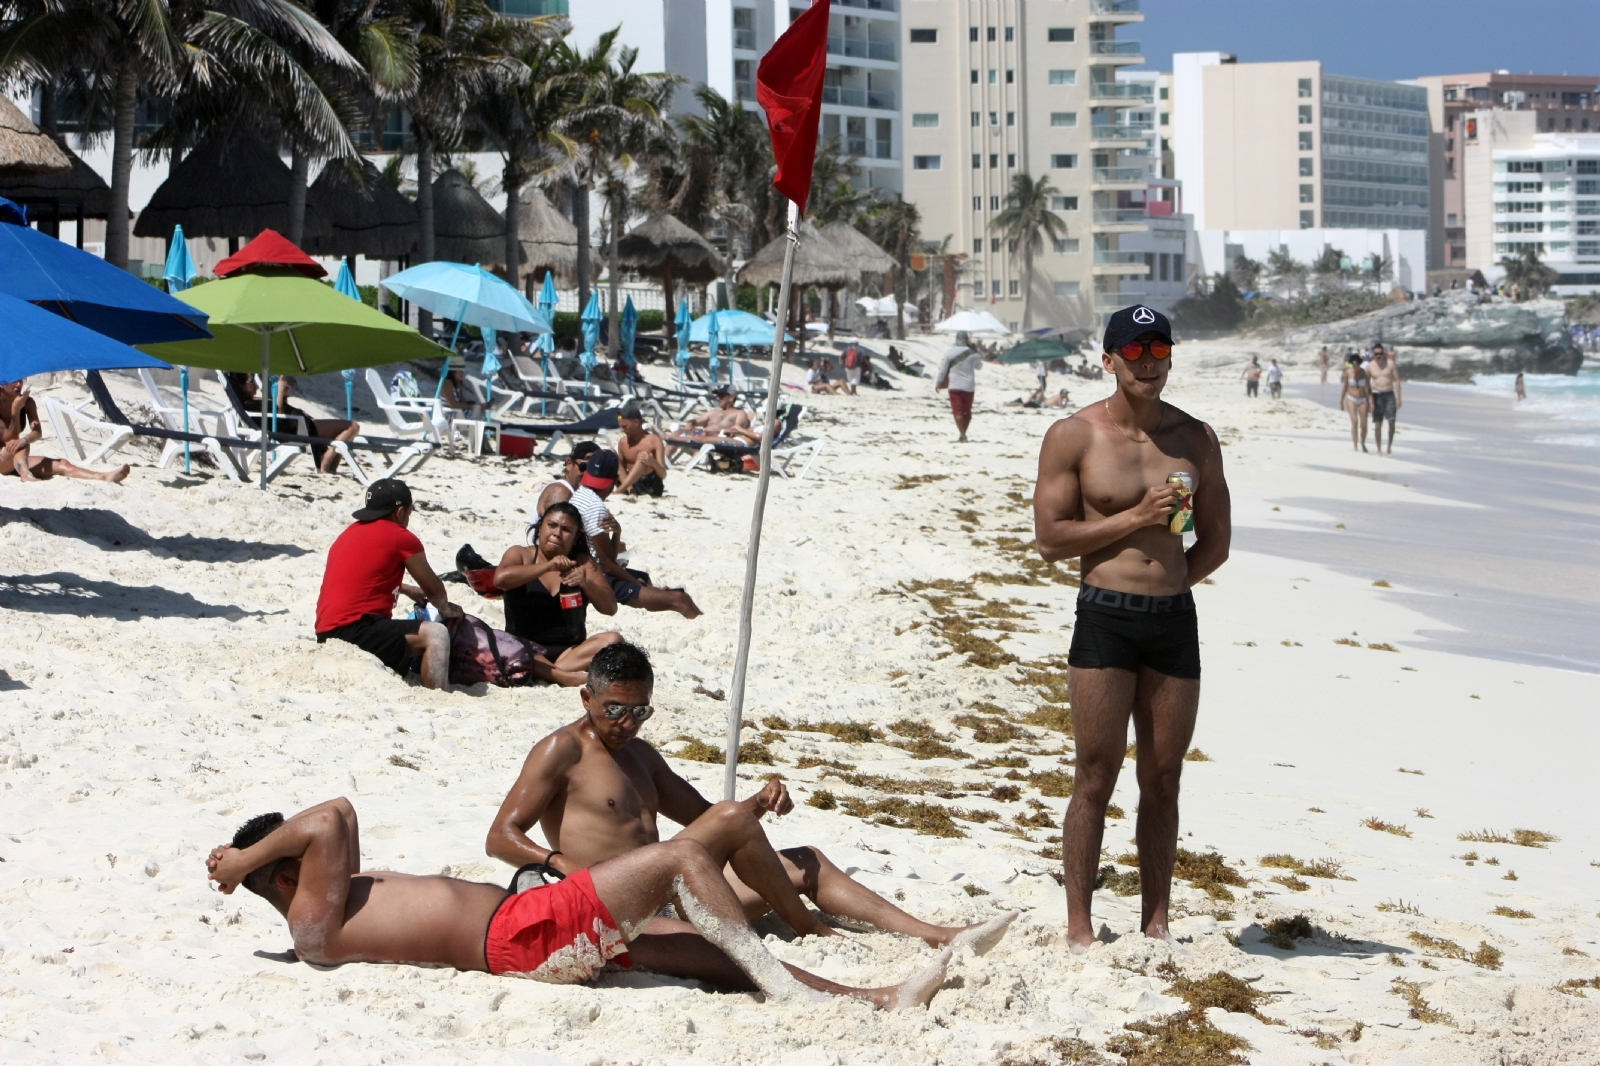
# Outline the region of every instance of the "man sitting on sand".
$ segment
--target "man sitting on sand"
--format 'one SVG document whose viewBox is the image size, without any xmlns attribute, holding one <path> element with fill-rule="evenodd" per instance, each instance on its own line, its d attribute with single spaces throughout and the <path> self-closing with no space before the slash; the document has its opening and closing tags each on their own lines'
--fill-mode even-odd
<svg viewBox="0 0 1600 1066">
<path fill-rule="evenodd" d="M 126 463 L 110 471 L 101 472 L 78 466 L 66 460 L 30 456 L 29 449 L 42 435 L 35 402 L 27 393 L 22 380 L 0 384 L 0 474 L 14 474 L 24 481 L 42 481 L 57 475 L 73 478 L 119 483 L 129 475 L 130 467 Z M 25 421 L 29 429 L 22 429 Z"/>
<path fill-rule="evenodd" d="M 278 813 L 258 815 L 239 829 L 230 843 L 213 848 L 206 861 L 208 879 L 229 895 L 241 884 L 266 900 L 287 920 L 298 959 L 321 966 L 366 962 L 443 966 L 571 985 L 591 980 L 610 962 L 667 971 L 676 953 L 675 939 L 639 934 L 665 904 L 676 902 L 692 926 L 734 963 L 732 989 L 760 991 L 778 1001 L 826 1002 L 823 993 L 854 997 L 888 1010 L 927 1005 L 940 986 L 952 952 L 944 951 L 932 965 L 902 984 L 870 989 L 844 987 L 777 961 L 753 931 L 715 862 L 698 843 L 687 839 L 641 848 L 553 885 L 519 891 L 443 876 L 361 871 L 358 818 L 349 800 L 339 797 L 285 819 Z"/>
<path fill-rule="evenodd" d="M 412 657 L 422 656 L 421 680 L 428 689 L 443 689 L 448 683 L 450 636 L 445 624 L 417 619 L 390 618 L 400 592 L 419 602 L 430 602 L 445 619 L 461 618 L 461 609 L 449 601 L 447 589 L 428 563 L 421 541 L 407 529 L 414 508 L 409 486 L 397 479 L 378 479 L 367 485 L 364 507 L 354 513 L 355 522 L 338 537 L 329 550 L 317 608 L 315 630 L 319 644 L 336 637 L 369 652 L 398 673 L 404 674 Z M 416 587 L 403 583 L 407 572 L 417 582 Z"/>
<path fill-rule="evenodd" d="M 530 543 L 539 521 L 552 505 L 569 501 L 579 486 L 590 456 L 601 448 L 597 442 L 590 440 L 575 443 L 564 463 L 563 475 L 542 488 L 537 499 L 534 521 L 529 524 L 528 531 Z"/>
<path fill-rule="evenodd" d="M 807 908 L 800 896 L 810 897 L 824 913 L 868 923 L 884 930 L 921 938 L 933 947 L 970 945 L 981 954 L 997 943 L 1018 913 L 1013 910 L 979 925 L 946 928 L 919 921 L 847 876 L 816 847 L 801 847 L 775 852 L 758 821 L 766 813 L 787 814 L 794 806 L 781 780 L 774 779 L 745 802 L 711 803 L 673 770 L 652 746 L 637 736 L 652 714 L 653 669 L 643 649 L 620 641 L 594 653 L 587 683 L 580 693 L 584 716 L 535 743 L 490 829 L 486 844 L 488 853 L 512 865 L 540 864 L 568 877 L 658 842 L 660 815 L 686 827 L 673 839 L 695 841 L 706 849 L 720 869 L 726 865 L 728 880 L 746 914 L 753 918 L 774 910 L 798 935 L 834 935 L 832 929 Z M 668 972 L 697 977 L 726 967 L 712 943 L 686 949 Z M 653 933 L 687 933 L 682 922 L 662 917 L 648 926 Z M 526 834 L 537 820 L 552 848 L 539 847 Z"/>
<path fill-rule="evenodd" d="M 648 573 L 624 568 L 617 559 L 624 549 L 620 528 L 604 501 L 614 491 L 619 471 L 619 459 L 615 452 L 601 448 L 592 454 L 580 484 L 570 501 L 582 516 L 585 534 L 592 552 L 611 585 L 618 603 L 650 611 L 675 611 L 692 620 L 702 612 L 683 589 L 658 589 L 651 585 Z"/>
<path fill-rule="evenodd" d="M 1177 841 L 1179 781 L 1195 723 L 1200 692 L 1200 649 L 1193 587 L 1227 561 L 1231 537 L 1230 502 L 1218 440 L 1212 428 L 1160 399 L 1172 365 L 1173 341 L 1166 316 L 1137 304 L 1111 315 L 1103 336 L 1104 366 L 1116 381 L 1116 393 L 1053 424 L 1043 439 L 1034 502 L 1036 543 L 1046 562 L 1080 557 L 1082 579 L 1068 660 L 1070 693 L 1077 743 L 1074 788 L 1064 821 L 1062 847 L 1070 949 L 1078 953 L 1096 942 L 1090 910 L 1100 859 L 1107 807 L 1126 756 L 1128 721 L 1134 724 L 1140 797 L 1136 833 L 1143 899 L 1140 927 L 1149 937 L 1169 939 L 1168 912 Z M 1192 529 L 1197 540 L 1189 548 L 1170 522 L 1187 503 L 1168 473 L 1186 474 L 1192 489 Z"/>
<path fill-rule="evenodd" d="M 666 446 L 660 435 L 644 429 L 642 412 L 636 403 L 628 402 L 617 414 L 622 435 L 617 444 L 617 453 L 620 463 L 622 476 L 617 490 L 624 494 L 641 494 L 659 498 L 664 490 L 664 479 L 667 473 Z"/>
</svg>

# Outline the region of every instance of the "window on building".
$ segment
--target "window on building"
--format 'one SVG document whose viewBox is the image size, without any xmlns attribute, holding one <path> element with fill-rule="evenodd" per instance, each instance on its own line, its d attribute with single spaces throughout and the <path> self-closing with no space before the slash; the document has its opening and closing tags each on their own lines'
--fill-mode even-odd
<svg viewBox="0 0 1600 1066">
<path fill-rule="evenodd" d="M 974 153 L 971 157 L 972 162 L 971 165 L 973 169 L 981 169 L 982 163 L 982 158 L 980 154 Z"/>
<path fill-rule="evenodd" d="M 1052 154 L 1051 159 L 1051 167 L 1054 169 L 1075 169 L 1078 164 L 1078 156 L 1075 154 Z"/>
<path fill-rule="evenodd" d="M 1165 86 L 1159 88 L 1159 100 L 1169 100 L 1169 88 Z"/>
<path fill-rule="evenodd" d="M 1011 43 L 1014 39 L 1014 27 L 1010 26 L 1006 26 L 1004 33 L 1004 40 Z"/>
<path fill-rule="evenodd" d="M 1576 193 L 1580 195 L 1593 195 L 1600 194 L 1600 181 L 1579 179 L 1576 184 Z"/>
<path fill-rule="evenodd" d="M 1075 39 L 1075 28 L 1071 27 L 1050 27 L 1048 30 L 1048 41 L 1052 43 L 1058 43 L 1073 42 Z"/>
<path fill-rule="evenodd" d="M 1076 85 L 1076 70 L 1059 69 L 1048 71 L 1048 83 L 1052 85 Z"/>
<path fill-rule="evenodd" d="M 1313 124 L 1313 109 L 1312 105 L 1300 105 L 1298 108 L 1298 120 L 1300 124 L 1305 125 Z"/>
<path fill-rule="evenodd" d="M 1181 254 L 1173 254 L 1173 280 L 1177 282 L 1185 282 L 1184 263 L 1184 256 Z"/>
<path fill-rule="evenodd" d="M 736 98 L 742 100 L 755 100 L 754 63 L 750 60 L 734 60 L 734 68 L 735 90 Z"/>
<path fill-rule="evenodd" d="M 913 158 L 913 170 L 941 170 L 941 155 L 915 155 Z"/>
<path fill-rule="evenodd" d="M 1060 238 L 1054 240 L 1054 251 L 1059 254 L 1077 254 L 1080 250 L 1080 238 Z"/>
<path fill-rule="evenodd" d="M 1300 151 L 1309 151 L 1314 150 L 1314 133 L 1311 131 L 1301 131 L 1298 135 L 1299 142 L 1298 146 Z"/>
<path fill-rule="evenodd" d="M 973 111 L 970 113 L 971 119 L 970 126 L 977 127 L 981 125 L 981 112 L 977 111 Z"/>
<path fill-rule="evenodd" d="M 991 153 L 989 157 L 989 165 L 991 169 L 999 167 L 999 153 Z"/>
<path fill-rule="evenodd" d="M 1016 166 L 1016 157 L 1014 153 L 1007 153 L 1007 162 L 1006 164 L 1008 169 L 1014 169 Z"/>
<path fill-rule="evenodd" d="M 1062 297 L 1076 297 L 1081 295 L 1081 283 L 1078 281 L 1056 281 L 1053 287 L 1054 291 L 1054 295 Z"/>
<path fill-rule="evenodd" d="M 989 69 L 987 72 L 987 83 L 992 85 L 997 84 L 998 76 L 998 71 L 994 69 Z"/>
<path fill-rule="evenodd" d="M 999 297 L 1001 293 L 1001 282 L 998 278 L 991 281 L 991 294 L 995 297 Z"/>
<path fill-rule="evenodd" d="M 1009 296 L 1014 297 L 1019 296 L 1019 281 L 1014 279 L 1009 281 L 1008 292 Z"/>
<path fill-rule="evenodd" d="M 1299 213 L 1300 229 L 1306 229 L 1315 228 L 1315 212 L 1311 210 L 1304 210 Z"/>
<path fill-rule="evenodd" d="M 1156 257 L 1155 253 L 1144 253 L 1144 262 L 1146 269 L 1145 277 L 1150 280 L 1155 280 L 1156 272 Z"/>
<path fill-rule="evenodd" d="M 1447 213 L 1447 226 L 1457 226 L 1458 215 L 1455 213 Z"/>
<path fill-rule="evenodd" d="M 994 42 L 997 36 L 996 27 L 992 26 L 986 27 L 986 39 L 990 42 Z"/>
<path fill-rule="evenodd" d="M 1577 160 L 1575 163 L 1575 172 L 1579 174 L 1600 174 L 1600 160 Z"/>
<path fill-rule="evenodd" d="M 914 128 L 937 128 L 940 126 L 939 113 L 913 113 L 912 118 L 912 124 Z"/>
<path fill-rule="evenodd" d="M 1166 282 L 1170 280 L 1170 263 L 1171 257 L 1169 253 L 1160 253 L 1158 259 L 1158 280 L 1162 282 Z"/>
<path fill-rule="evenodd" d="M 970 72 L 970 84 L 979 84 L 979 71 L 973 68 Z"/>
<path fill-rule="evenodd" d="M 994 111 L 988 112 L 989 122 L 989 126 L 998 128 L 999 124 L 999 117 L 998 112 Z"/>
<path fill-rule="evenodd" d="M 1314 176 L 1314 161 L 1313 157 L 1301 157 L 1299 160 L 1299 176 Z"/>
<path fill-rule="evenodd" d="M 980 280 L 973 283 L 974 296 L 977 298 L 982 299 L 985 293 L 985 286 L 983 281 Z"/>
<path fill-rule="evenodd" d="M 1299 187 L 1299 202 L 1304 203 L 1310 203 L 1314 202 L 1314 185 L 1310 184 L 1301 184 Z"/>
<path fill-rule="evenodd" d="M 1053 196 L 1051 199 L 1051 210 L 1056 211 L 1078 211 L 1078 197 L 1074 196 Z"/>
<path fill-rule="evenodd" d="M 1311 78 L 1300 78 L 1298 81 L 1298 96 L 1301 98 L 1311 98 L 1313 94 L 1313 86 Z"/>
<path fill-rule="evenodd" d="M 1015 79 L 1014 74 L 1015 74 L 1014 69 L 1008 68 L 1005 72 L 1005 84 L 1014 84 Z"/>
<path fill-rule="evenodd" d="M 973 241 L 973 255 L 981 255 L 983 252 L 983 238 L 975 238 Z"/>
<path fill-rule="evenodd" d="M 981 212 L 982 208 L 982 196 L 972 196 L 972 210 L 975 212 Z"/>
<path fill-rule="evenodd" d="M 1159 124 L 1164 126 L 1169 124 L 1169 113 L 1164 111 L 1159 114 Z"/>
<path fill-rule="evenodd" d="M 1008 254 L 1015 255 L 1017 250 L 1017 241 L 1013 239 L 1007 241 L 1007 248 Z"/>
<path fill-rule="evenodd" d="M 975 43 L 979 41 L 979 27 L 973 26 L 969 28 L 969 41 Z"/>
<path fill-rule="evenodd" d="M 934 28 L 910 28 L 909 33 L 909 43 L 916 43 L 933 44 L 938 42 L 938 30 Z"/>
<path fill-rule="evenodd" d="M 1016 124 L 1016 114 L 1013 110 L 1006 113 L 1006 125 L 1013 128 Z"/>
<path fill-rule="evenodd" d="M 1076 112 L 1052 112 L 1050 116 L 1050 125 L 1054 127 L 1075 128 L 1077 125 L 1077 116 Z"/>
<path fill-rule="evenodd" d="M 1000 208 L 1000 197 L 997 195 L 990 195 L 990 211 L 998 211 Z"/>
</svg>

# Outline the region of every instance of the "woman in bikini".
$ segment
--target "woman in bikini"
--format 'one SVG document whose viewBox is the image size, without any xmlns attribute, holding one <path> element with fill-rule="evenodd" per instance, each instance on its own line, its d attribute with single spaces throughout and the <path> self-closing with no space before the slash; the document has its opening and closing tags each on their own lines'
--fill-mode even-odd
<svg viewBox="0 0 1600 1066">
<path fill-rule="evenodd" d="M 1361 366 L 1359 355 L 1352 354 L 1348 357 L 1342 378 L 1341 405 L 1350 415 L 1353 450 L 1358 447 L 1362 452 L 1367 452 L 1366 442 L 1371 391 L 1366 371 Z"/>
<path fill-rule="evenodd" d="M 607 632 L 588 637 L 586 627 L 586 610 L 591 604 L 604 615 L 616 615 L 617 603 L 612 588 L 589 551 L 580 513 L 568 502 L 552 504 L 537 523 L 533 547 L 510 547 L 495 571 L 493 584 L 504 592 L 506 631 L 544 647 L 546 656 L 559 670 L 586 674 L 591 659 L 600 648 L 623 639 L 619 633 Z"/>
</svg>

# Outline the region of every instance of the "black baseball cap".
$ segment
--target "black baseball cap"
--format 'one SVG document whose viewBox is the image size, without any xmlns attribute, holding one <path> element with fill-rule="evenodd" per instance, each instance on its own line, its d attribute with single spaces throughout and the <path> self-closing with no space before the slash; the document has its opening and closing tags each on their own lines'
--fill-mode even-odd
<svg viewBox="0 0 1600 1066">
<path fill-rule="evenodd" d="M 353 516 L 358 522 L 367 523 L 390 516 L 397 508 L 411 506 L 413 502 L 409 488 L 404 482 L 397 479 L 386 478 L 373 481 L 366 487 L 364 507 L 354 512 Z"/>
<path fill-rule="evenodd" d="M 597 490 L 609 489 L 616 481 L 619 469 L 618 455 L 612 450 L 601 449 L 596 451 L 589 459 L 585 473 L 581 480 L 582 485 Z"/>
<path fill-rule="evenodd" d="M 1169 343 L 1173 343 L 1170 323 L 1166 316 L 1145 305 L 1140 304 L 1120 309 L 1113 314 L 1107 324 L 1103 338 L 1103 351 L 1114 352 L 1122 346 L 1147 332 L 1154 332 L 1164 337 Z"/>
<path fill-rule="evenodd" d="M 575 443 L 569 454 L 569 459 L 581 467 L 585 467 L 590 456 L 601 448 L 594 440 L 586 440 Z"/>
</svg>

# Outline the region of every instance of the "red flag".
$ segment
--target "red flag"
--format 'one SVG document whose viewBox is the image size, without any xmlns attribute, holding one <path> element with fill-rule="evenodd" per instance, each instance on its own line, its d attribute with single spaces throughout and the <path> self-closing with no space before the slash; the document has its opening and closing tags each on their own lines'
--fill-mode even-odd
<svg viewBox="0 0 1600 1066">
<path fill-rule="evenodd" d="M 757 74 L 757 101 L 766 113 L 777 167 L 774 186 L 803 210 L 809 194 L 819 127 L 826 60 L 830 0 L 814 0 L 810 8 L 792 22 L 759 63 Z"/>
</svg>

